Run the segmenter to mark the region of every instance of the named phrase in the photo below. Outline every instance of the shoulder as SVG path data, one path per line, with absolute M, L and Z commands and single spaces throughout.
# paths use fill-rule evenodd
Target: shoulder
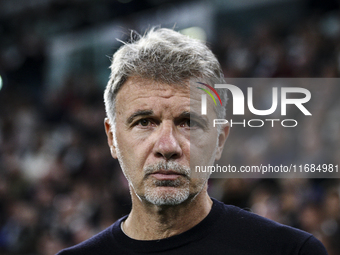
M 224 213 L 223 222 L 224 229 L 220 230 L 224 232 L 232 232 L 226 235 L 230 235 L 232 240 L 236 243 L 244 244 L 259 249 L 263 248 L 267 250 L 272 248 L 279 249 L 287 251 L 285 254 L 296 254 L 303 255 L 307 254 L 314 255 L 326 255 L 327 253 L 322 243 L 311 234 L 301 230 L 285 225 L 273 221 L 237 207 L 218 202 L 223 209 Z
M 69 248 L 67 248 L 63 250 L 56 254 L 57 255 L 86 255 L 99 254 L 98 251 L 100 251 L 100 254 L 113 254 L 112 251 L 113 247 L 114 239 L 112 232 L 115 227 L 119 226 L 119 224 L 120 220 L 119 220 L 109 227 L 85 241 Z

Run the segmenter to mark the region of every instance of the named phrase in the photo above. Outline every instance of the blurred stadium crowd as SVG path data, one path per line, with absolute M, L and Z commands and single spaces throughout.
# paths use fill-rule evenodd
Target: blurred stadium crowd
M 43 40 L 32 35 L 24 38 L 25 44 L 19 41 L 16 52 L 0 52 L 0 73 L 6 85 L 0 91 L 0 254 L 51 255 L 63 248 L 81 242 L 107 227 L 120 217 L 128 213 L 131 205 L 127 182 L 121 172 L 118 162 L 111 158 L 104 133 L 103 120 L 105 116 L 102 96 L 103 92 L 92 73 L 86 72 L 69 77 L 60 89 L 51 93 L 42 86 L 46 58 Z M 211 46 L 223 66 L 226 77 L 339 77 L 340 65 L 340 14 L 307 17 L 294 27 L 285 30 L 279 29 L 271 24 L 264 24 L 254 27 L 252 37 L 245 39 L 230 31 L 222 31 L 219 43 Z M 236 205 L 277 221 L 311 232 L 324 243 L 330 255 L 340 255 L 340 180 L 334 179 L 211 179 L 209 188 L 212 195 L 227 203 Z M 246 133 L 241 129 L 233 130 L 226 147 L 229 163 L 236 165 L 240 163 L 251 165 L 261 162 L 277 162 L 340 163 L 340 86 L 330 85 L 322 89 L 310 87 L 312 94 L 316 98 L 313 113 L 314 125 L 301 123 L 304 131 L 295 138 L 274 128 L 263 134 L 257 135 Z

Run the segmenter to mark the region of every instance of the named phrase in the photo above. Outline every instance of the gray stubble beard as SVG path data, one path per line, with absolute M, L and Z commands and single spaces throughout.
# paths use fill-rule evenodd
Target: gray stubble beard
M 184 187 L 178 187 L 179 185 L 175 182 L 181 182 L 178 180 L 173 180 L 175 181 L 168 180 L 166 181 L 161 181 L 163 183 L 159 183 L 160 181 L 153 181 L 153 184 L 151 188 L 150 185 L 149 185 L 145 187 L 145 192 L 144 197 L 146 201 L 150 203 L 158 206 L 173 205 L 177 205 L 182 203 L 188 199 L 190 194 L 188 180 Z M 174 189 L 170 191 L 161 191 L 157 190 L 158 188 L 159 187 L 171 187 Z
M 144 173 L 147 175 L 154 172 L 158 170 L 170 170 L 175 171 L 184 175 L 175 180 L 152 180 L 151 184 L 147 183 L 145 187 L 144 194 L 144 199 L 148 202 L 155 205 L 159 206 L 172 205 L 177 205 L 182 203 L 188 199 L 190 195 L 189 184 L 190 168 L 181 165 L 173 161 L 168 162 L 162 162 L 152 165 L 148 166 L 144 168 Z M 160 187 L 170 187 L 173 189 L 170 191 L 162 191 L 156 190 Z M 179 179 L 185 178 L 184 182 Z

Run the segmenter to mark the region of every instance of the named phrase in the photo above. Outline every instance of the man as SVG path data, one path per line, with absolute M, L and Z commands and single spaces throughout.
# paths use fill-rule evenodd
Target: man
M 212 124 L 214 118 L 225 118 L 224 107 L 216 108 L 212 102 L 208 101 L 207 111 L 212 114 L 201 115 L 201 89 L 204 83 L 210 85 L 225 83 L 218 61 L 210 50 L 202 43 L 169 29 L 152 29 L 146 35 L 131 43 L 127 43 L 114 54 L 111 67 L 111 76 L 104 95 L 107 115 L 105 122 L 105 128 L 112 156 L 118 159 L 124 174 L 129 183 L 132 201 L 132 209 L 129 215 L 122 218 L 107 229 L 88 240 L 71 248 L 61 251 L 58 255 L 77 254 L 219 254 L 237 255 L 258 254 L 264 255 L 283 254 L 315 254 L 322 255 L 327 253 L 321 243 L 310 234 L 293 228 L 281 225 L 235 207 L 226 205 L 209 197 L 207 190 L 207 181 L 210 175 L 203 173 L 193 173 L 194 166 L 212 165 L 221 155 L 224 144 L 229 132 L 229 125 L 215 129 Z M 220 93 L 226 102 L 225 91 Z

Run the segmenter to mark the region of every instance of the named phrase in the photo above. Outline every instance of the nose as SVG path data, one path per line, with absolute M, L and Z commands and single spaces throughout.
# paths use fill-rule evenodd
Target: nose
M 175 127 L 173 123 L 166 123 L 164 121 L 160 127 L 158 135 L 156 139 L 157 139 L 154 145 L 154 155 L 159 158 L 162 158 L 166 160 L 175 159 L 180 158 L 182 155 L 182 149 L 178 140 L 176 133 Z

